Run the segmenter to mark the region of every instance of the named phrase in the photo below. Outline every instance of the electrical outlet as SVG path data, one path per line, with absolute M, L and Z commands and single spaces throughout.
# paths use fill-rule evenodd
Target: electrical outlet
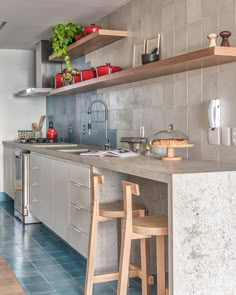
M 220 128 L 215 128 L 213 129 L 209 128 L 208 132 L 208 136 L 209 144 L 216 145 L 220 145 Z
M 236 127 L 235 127 L 233 128 L 232 129 L 232 134 L 231 132 L 232 136 L 232 145 L 235 146 L 236 146 Z
M 229 146 L 230 146 L 231 142 L 231 128 L 229 127 L 222 127 L 221 132 L 221 137 L 222 145 Z
M 86 133 L 86 125 L 84 123 L 82 126 L 82 134 L 85 135 Z

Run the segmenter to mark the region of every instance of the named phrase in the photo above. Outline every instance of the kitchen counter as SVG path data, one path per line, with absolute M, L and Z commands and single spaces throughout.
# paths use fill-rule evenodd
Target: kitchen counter
M 140 155 L 137 157 L 124 158 L 108 157 L 84 156 L 77 155 L 70 153 L 62 152 L 58 151 L 59 147 L 47 147 L 47 144 L 26 144 L 14 142 L 8 142 L 6 141 L 2 144 L 8 147 L 19 149 L 23 149 L 62 159 L 98 167 L 99 168 L 103 168 L 118 172 L 124 173 L 149 179 L 169 183 L 171 180 L 172 175 L 177 174 L 202 173 L 211 172 L 236 171 L 236 164 L 226 163 L 219 163 L 215 161 L 195 161 L 191 160 L 173 161 L 162 161 L 153 156 L 148 156 Z M 79 145 L 80 148 L 91 148 L 91 146 Z M 63 143 L 61 149 L 70 149 L 70 147 L 63 148 Z
M 3 142 L 4 146 L 16 149 L 25 149 L 48 156 L 92 166 L 94 170 L 105 174 L 106 184 L 110 189 L 109 193 L 115 194 L 115 184 L 120 187 L 120 179 L 134 180 L 141 185 L 141 194 L 144 200 L 150 201 L 148 209 L 153 214 L 168 214 L 168 257 L 169 279 L 169 295 L 234 295 L 236 288 L 235 274 L 236 270 L 236 170 L 236 164 L 224 163 L 219 163 L 211 161 L 196 161 L 186 160 L 174 162 L 162 161 L 152 156 L 143 156 L 124 158 L 80 156 L 57 151 L 58 147 L 54 148 L 47 148 L 45 144 L 38 148 L 33 144 L 23 144 L 12 142 Z M 79 146 L 82 148 L 87 146 Z

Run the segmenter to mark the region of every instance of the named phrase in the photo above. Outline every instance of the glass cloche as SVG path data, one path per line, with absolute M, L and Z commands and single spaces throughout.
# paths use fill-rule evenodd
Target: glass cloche
M 179 157 L 175 157 L 175 148 L 183 148 L 192 147 L 193 145 L 189 143 L 189 139 L 188 136 L 181 131 L 177 130 L 174 130 L 173 125 L 174 124 L 170 124 L 167 130 L 160 131 L 155 134 L 154 135 L 151 141 L 151 144 L 153 148 L 167 148 L 167 156 L 161 157 L 162 160 L 180 160 L 183 158 Z

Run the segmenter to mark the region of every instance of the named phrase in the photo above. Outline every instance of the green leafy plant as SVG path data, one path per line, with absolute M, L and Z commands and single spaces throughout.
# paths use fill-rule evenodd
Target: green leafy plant
M 73 23 L 70 23 L 66 24 L 59 24 L 55 27 L 52 30 L 53 33 L 50 39 L 50 43 L 52 44 L 53 52 L 57 57 L 64 57 L 68 71 L 72 71 L 72 67 L 69 55 L 67 53 L 67 49 L 69 45 L 73 42 L 76 34 L 79 34 L 83 32 L 83 25 Z

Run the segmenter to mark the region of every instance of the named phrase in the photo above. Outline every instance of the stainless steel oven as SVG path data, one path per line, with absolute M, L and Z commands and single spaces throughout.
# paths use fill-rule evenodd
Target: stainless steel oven
M 30 158 L 30 152 L 26 150 L 19 150 L 15 152 L 15 192 L 14 213 L 15 217 L 19 218 L 24 224 L 34 223 L 38 223 L 40 221 L 39 220 L 32 216 L 30 212 L 29 203 L 29 196 L 30 192 L 29 185 Z

